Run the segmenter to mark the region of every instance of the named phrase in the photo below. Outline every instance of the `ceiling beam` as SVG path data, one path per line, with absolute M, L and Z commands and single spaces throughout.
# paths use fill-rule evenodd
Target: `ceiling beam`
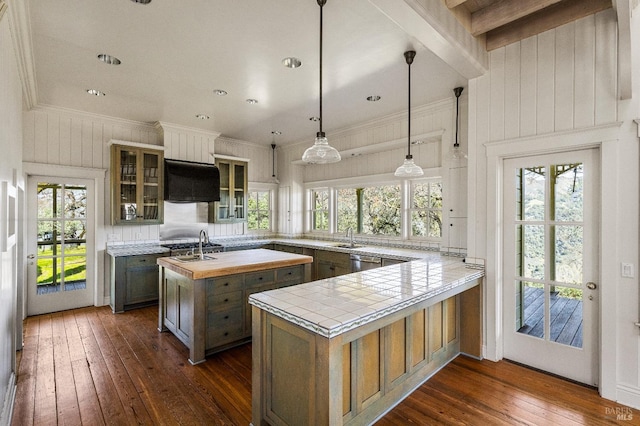
M 471 31 L 474 36 L 477 36 L 533 13 L 560 2 L 561 0 L 511 0 L 509 1 L 498 1 L 488 6 L 478 10 L 471 15 Z
M 510 44 L 587 16 L 594 14 L 612 7 L 611 0 L 566 0 L 548 7 L 543 11 L 537 12 L 496 29 L 489 31 L 486 35 L 486 50 L 490 51 Z
M 414 38 L 460 74 L 467 79 L 477 78 L 488 71 L 488 56 L 482 39 L 475 38 L 468 32 L 441 1 L 425 0 L 368 0 L 377 8 L 410 36 Z
M 450 9 L 454 8 L 458 6 L 467 2 L 469 0 L 445 0 L 446 4 L 446 6 Z

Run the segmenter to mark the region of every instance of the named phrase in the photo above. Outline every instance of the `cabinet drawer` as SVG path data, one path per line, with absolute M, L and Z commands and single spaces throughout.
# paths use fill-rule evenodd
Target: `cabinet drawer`
M 329 250 L 316 250 L 314 260 L 315 262 L 322 261 L 330 262 L 334 264 L 338 265 L 350 266 L 350 254 L 346 253 L 327 251 Z
M 242 275 L 233 275 L 217 278 L 212 279 L 212 284 L 207 288 L 211 288 L 215 294 L 241 290 L 243 286 L 244 278 Z
M 247 273 L 245 276 L 245 283 L 246 287 L 252 287 L 258 285 L 262 285 L 274 282 L 275 278 L 275 272 L 272 270 L 265 271 L 261 271 L 252 273 Z
M 207 348 L 215 347 L 228 342 L 242 338 L 244 334 L 242 318 L 242 309 L 237 309 L 229 311 L 214 313 L 208 315 L 207 328 Z
M 133 256 L 127 256 L 126 267 L 153 266 L 156 266 L 156 259 L 161 256 L 153 255 L 135 255 Z
M 215 312 L 225 310 L 241 307 L 242 296 L 243 292 L 240 290 L 218 294 L 213 294 L 208 297 L 208 305 L 210 308 L 210 310 Z
M 277 271 L 277 283 L 295 281 L 299 283 L 303 282 L 304 269 L 300 266 L 295 266 L 291 267 L 283 268 Z

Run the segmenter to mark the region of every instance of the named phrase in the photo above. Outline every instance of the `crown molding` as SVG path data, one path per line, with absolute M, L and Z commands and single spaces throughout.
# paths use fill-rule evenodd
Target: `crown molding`
M 13 45 L 18 67 L 18 72 L 21 79 L 25 106 L 29 110 L 38 104 L 37 95 L 37 88 L 35 66 L 33 56 L 33 48 L 29 16 L 28 5 L 26 1 L 12 1 L 9 8 L 8 6 L 10 27 L 11 28 Z M 1 3 L 6 5 L 6 2 Z
M 134 127 L 141 128 L 147 131 L 156 131 L 156 127 L 151 123 L 126 119 L 99 114 L 62 107 L 44 104 L 42 105 L 33 106 L 30 110 L 35 112 L 52 113 L 74 117 L 85 118 L 94 121 L 99 121 L 103 123 L 107 123 L 117 125 L 124 125 L 130 127 Z
M 193 134 L 197 134 L 213 138 L 214 140 L 222 134 L 220 132 L 212 131 L 180 125 L 166 122 L 162 121 L 158 121 L 154 123 L 154 127 L 162 134 L 166 132 L 184 133 Z

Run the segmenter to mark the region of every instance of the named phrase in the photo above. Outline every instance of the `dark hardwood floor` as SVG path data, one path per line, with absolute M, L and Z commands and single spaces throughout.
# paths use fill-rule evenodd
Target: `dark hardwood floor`
M 188 351 L 172 334 L 157 332 L 157 308 L 145 308 L 115 315 L 106 307 L 81 309 L 27 318 L 24 329 L 24 349 L 19 354 L 18 385 L 12 425 L 52 424 L 85 425 L 115 424 L 174 425 L 248 425 L 251 417 L 251 345 L 247 344 L 207 358 L 205 363 L 193 367 L 187 362 Z M 507 362 L 479 361 L 461 356 L 444 368 L 380 420 L 377 425 L 434 425 L 439 424 L 502 425 L 590 425 L 609 424 L 640 425 L 640 412 L 600 398 L 595 390 Z M 625 416 L 616 422 L 616 415 Z

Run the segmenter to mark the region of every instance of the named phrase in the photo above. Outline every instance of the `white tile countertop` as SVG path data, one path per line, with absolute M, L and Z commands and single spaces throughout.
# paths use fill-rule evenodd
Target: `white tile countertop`
M 465 263 L 460 259 L 433 254 L 425 258 L 408 262 L 278 289 L 250 295 L 249 303 L 270 313 L 327 338 L 331 338 L 390 314 L 474 281 L 484 276 L 484 267 Z
M 114 257 L 127 256 L 139 255 L 156 254 L 165 254 L 168 256 L 170 251 L 169 249 L 161 246 L 157 242 L 152 244 L 129 244 L 113 245 L 107 246 L 107 254 L 108 254 Z

